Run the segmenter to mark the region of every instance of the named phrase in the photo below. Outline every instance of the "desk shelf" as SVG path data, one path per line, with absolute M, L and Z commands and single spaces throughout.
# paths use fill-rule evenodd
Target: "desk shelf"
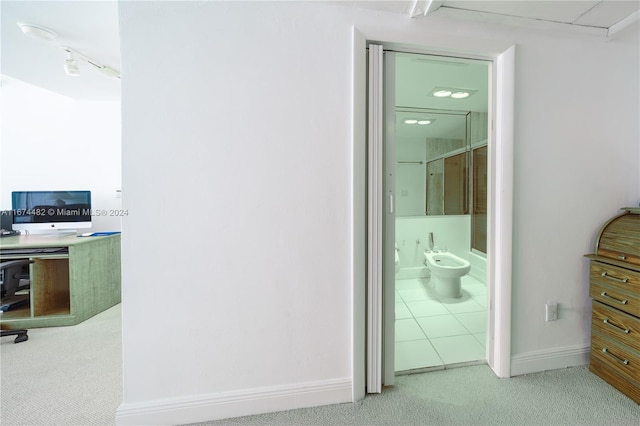
M 86 238 L 78 238 L 74 236 L 58 237 L 21 236 L 4 238 L 0 243 L 0 257 L 2 261 L 28 258 L 34 261 L 29 267 L 30 277 L 29 306 L 20 307 L 3 313 L 0 322 L 3 329 L 29 328 L 74 325 L 119 303 L 121 299 L 120 260 L 120 234 L 115 235 Z M 38 248 L 47 246 L 68 247 L 68 255 L 37 253 L 27 255 L 10 255 L 1 253 L 16 248 Z

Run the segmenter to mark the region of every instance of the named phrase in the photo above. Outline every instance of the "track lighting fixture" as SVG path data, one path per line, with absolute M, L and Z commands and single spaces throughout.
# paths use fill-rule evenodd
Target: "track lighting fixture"
M 79 75 L 79 71 L 77 65 L 77 58 L 93 66 L 99 71 L 108 77 L 120 79 L 120 75 L 119 71 L 108 66 L 103 65 L 81 53 L 69 47 L 65 46 L 61 48 L 68 53 L 68 57 L 65 63 L 65 69 L 68 75 Z M 67 68 L 70 58 L 72 59 L 75 65 L 76 74 L 70 73 Z
M 65 59 L 64 67 L 66 74 L 70 76 L 79 76 L 80 74 L 77 62 L 71 52 L 68 52 L 68 55 L 66 61 Z
M 68 53 L 64 63 L 64 69 L 67 75 L 72 76 L 79 76 L 80 72 L 78 64 L 78 59 L 88 63 L 94 67 L 99 71 L 108 77 L 120 79 L 120 72 L 113 68 L 99 63 L 85 55 L 69 47 L 57 45 Z M 51 41 L 57 37 L 56 33 L 46 28 L 40 26 L 18 22 L 17 24 L 25 35 L 45 41 Z

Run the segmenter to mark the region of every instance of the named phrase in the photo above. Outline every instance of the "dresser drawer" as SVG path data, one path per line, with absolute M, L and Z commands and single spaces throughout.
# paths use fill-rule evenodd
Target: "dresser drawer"
M 619 260 L 636 265 L 640 265 L 640 231 L 640 214 L 629 214 L 625 213 L 615 218 L 604 226 L 599 237 L 596 254 L 613 259 Z
M 619 374 L 606 363 L 597 358 L 592 355 L 590 361 L 589 370 L 630 398 L 637 403 L 640 404 L 640 387 L 637 382 L 624 375 Z
M 592 332 L 607 336 L 623 344 L 640 353 L 640 319 L 598 302 L 594 301 L 592 304 Z
M 590 262 L 590 295 L 593 299 L 626 312 L 635 316 L 640 317 L 640 273 L 630 270 L 594 261 Z
M 635 383 L 636 387 L 640 385 L 640 354 L 632 349 L 607 338 L 596 331 L 592 332 L 591 347 L 591 358 L 599 361 L 628 381 Z

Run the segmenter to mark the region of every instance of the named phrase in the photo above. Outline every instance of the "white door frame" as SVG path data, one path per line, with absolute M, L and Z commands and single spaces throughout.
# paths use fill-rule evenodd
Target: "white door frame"
M 381 43 L 384 47 L 408 52 L 486 60 L 491 62 L 491 79 L 489 116 L 491 124 L 489 146 L 489 178 L 488 259 L 487 272 L 490 303 L 488 311 L 488 364 L 499 378 L 510 377 L 511 363 L 511 290 L 513 167 L 513 142 L 515 46 L 511 46 L 496 53 L 488 52 L 472 52 L 464 53 L 399 46 L 392 43 Z M 367 363 L 365 357 L 368 342 L 382 342 L 383 331 L 380 321 L 369 328 L 361 313 L 370 312 L 373 307 L 368 305 L 361 275 L 354 273 L 354 306 L 353 355 L 354 401 L 362 398 L 366 389 L 365 376 L 374 383 L 383 383 L 381 363 L 373 364 Z M 367 39 L 354 28 L 354 172 L 363 168 L 360 163 L 365 157 L 358 158 L 366 146 L 362 131 L 358 129 L 358 125 L 365 125 L 362 96 L 366 97 L 366 84 L 363 88 L 362 80 L 366 73 L 366 61 L 361 60 L 366 54 Z M 354 265 L 362 264 L 362 242 L 354 241 Z M 357 230 L 362 226 L 362 218 L 354 217 L 354 236 L 363 234 Z M 360 179 L 354 176 L 354 198 L 356 202 L 363 198 L 355 185 Z M 380 392 L 374 387 L 367 391 Z

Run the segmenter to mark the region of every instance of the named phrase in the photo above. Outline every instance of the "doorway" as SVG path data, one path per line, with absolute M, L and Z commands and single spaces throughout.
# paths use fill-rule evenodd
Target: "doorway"
M 395 234 L 393 238 L 395 253 L 395 280 L 382 285 L 395 285 L 395 335 L 394 370 L 396 375 L 433 370 L 486 362 L 487 318 L 488 294 L 486 288 L 486 245 L 480 236 L 486 235 L 486 216 L 481 221 L 482 212 L 486 212 L 486 156 L 478 155 L 479 150 L 486 150 L 488 145 L 489 75 L 490 61 L 402 52 L 386 52 L 385 61 L 393 61 L 395 78 L 393 90 L 386 90 L 384 94 L 394 98 L 395 110 L 385 112 L 394 116 L 394 131 L 385 142 L 395 148 L 395 163 L 387 166 L 395 176 Z M 425 262 L 425 253 L 451 254 L 470 263 L 470 270 L 460 277 L 461 287 L 457 298 L 436 288 L 436 278 Z
M 513 136 L 513 84 L 514 50 L 513 46 L 497 54 L 442 55 L 442 53 L 370 44 L 368 48 L 369 54 L 368 112 L 369 130 L 367 146 L 368 153 L 367 256 L 367 271 L 365 358 L 364 388 L 370 393 L 380 392 L 382 385 L 393 385 L 395 374 L 394 356 L 395 348 L 395 306 L 394 247 L 395 231 L 388 233 L 389 228 L 395 228 L 395 205 L 395 184 L 382 185 L 382 177 L 395 179 L 395 174 L 383 169 L 381 159 L 384 135 L 395 123 L 385 121 L 384 109 L 395 109 L 395 104 L 389 104 L 387 92 L 396 69 L 383 63 L 383 54 L 407 53 L 430 54 L 467 60 L 483 60 L 489 63 L 489 96 L 487 156 L 487 203 L 488 207 L 486 233 L 487 266 L 486 273 L 488 300 L 486 330 L 486 361 L 498 377 L 510 377 L 510 311 L 512 162 Z M 387 226 L 383 233 L 385 217 Z M 392 284 L 383 286 L 383 282 Z

